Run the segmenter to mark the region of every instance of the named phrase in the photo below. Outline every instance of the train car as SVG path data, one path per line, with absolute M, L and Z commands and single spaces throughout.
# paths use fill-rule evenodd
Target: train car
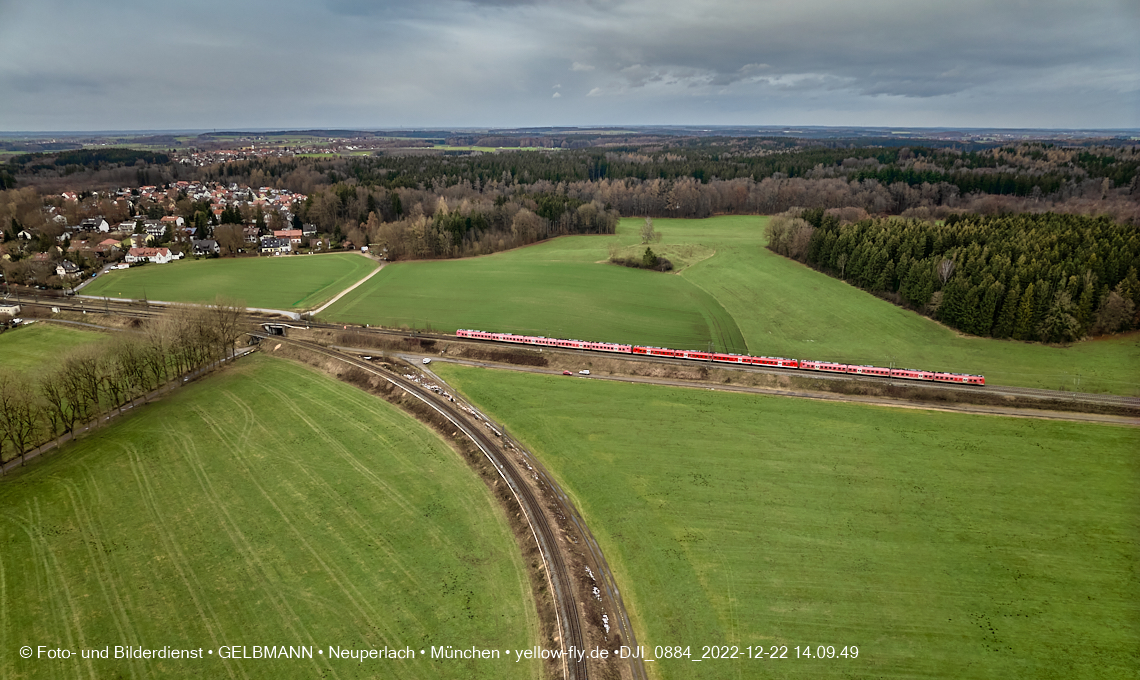
M 746 356 L 746 361 L 742 362 L 754 365 L 760 365 L 781 367 L 790 368 L 800 368 L 800 360 L 777 357 L 755 356 Z
M 892 369 L 888 375 L 893 378 L 920 380 L 933 380 L 934 373 L 929 371 L 924 371 L 913 369 Z
M 718 353 L 714 353 L 712 356 L 712 361 L 723 363 L 745 363 L 744 359 L 749 358 L 741 355 Z
M 683 358 L 683 352 L 667 348 L 662 348 L 646 346 L 633 346 L 632 353 L 641 355 L 678 358 Z
M 849 365 L 847 373 L 850 373 L 860 375 L 868 375 L 882 377 L 889 377 L 890 369 L 867 365 Z
M 932 379 L 937 382 L 945 382 L 961 384 L 985 385 L 984 376 L 976 375 L 947 373 L 935 372 Z
M 681 351 L 677 354 L 682 358 L 703 361 L 710 361 L 714 357 L 713 353 L 696 351 Z
M 799 360 L 799 367 L 802 369 L 819 371 L 837 373 L 847 373 L 849 365 L 830 362 L 807 360 Z

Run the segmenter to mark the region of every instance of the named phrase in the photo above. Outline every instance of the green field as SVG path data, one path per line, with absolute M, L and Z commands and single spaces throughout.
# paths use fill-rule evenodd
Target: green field
M 655 220 L 656 229 L 666 234 L 665 241 L 711 243 L 718 254 L 684 271 L 682 276 L 712 294 L 736 320 L 752 353 L 886 366 L 896 366 L 984 374 L 989 383 L 1057 389 L 1079 390 L 1140 395 L 1140 334 L 1081 343 L 1066 348 L 966 336 L 762 248 L 762 218 L 726 217 L 708 221 Z
M 332 321 L 426 328 L 452 332 L 460 327 L 617 342 L 639 342 L 663 346 L 706 348 L 710 341 L 720 348 L 744 349 L 744 341 L 735 323 L 716 300 L 681 277 L 595 263 L 606 258 L 605 242 L 595 237 L 561 238 L 531 247 L 471 259 L 393 264 L 329 308 L 321 317 Z
M 982 374 L 993 384 L 1140 395 L 1140 334 L 1083 342 L 1065 348 L 965 336 L 764 249 L 764 217 L 730 216 L 701 220 L 656 219 L 653 224 L 665 239 L 652 247 L 677 259 L 680 271 L 674 275 L 626 269 L 606 264 L 609 243 L 620 242 L 623 254 L 636 253 L 641 219 L 623 219 L 618 236 L 574 236 L 486 257 L 452 261 L 396 263 L 327 310 L 329 320 L 453 331 L 461 327 L 704 350 L 711 340 L 718 348 L 757 354 Z
M 65 355 L 71 348 L 81 345 L 102 340 L 108 337 L 100 332 L 60 324 L 37 322 L 30 325 L 21 326 L 0 334 L 0 366 L 33 373 Z
M 686 645 L 699 657 L 704 645 L 788 647 L 788 659 L 648 662 L 649 671 L 658 678 L 796 677 L 801 678 L 1140 678 L 1140 474 L 1140 434 L 1129 428 L 876 407 L 514 373 L 440 364 L 434 369 L 512 431 L 548 466 L 577 504 L 613 567 L 641 645 Z M 858 659 L 797 659 L 796 647 L 816 646 L 858 647 Z
M 212 303 L 219 294 L 243 301 L 247 306 L 276 309 L 307 309 L 323 303 L 368 274 L 377 267 L 375 262 L 356 254 L 340 253 L 324 255 L 187 260 L 107 272 L 80 291 L 81 295 L 194 303 Z
M 521 556 L 503 515 L 487 488 L 440 438 L 384 401 L 290 362 L 257 355 L 93 434 L 0 483 L 0 678 L 83 677 L 381 677 L 426 678 L 471 676 L 533 678 L 540 672 L 536 663 L 411 660 L 328 661 L 328 647 L 375 649 L 450 645 L 458 647 L 523 648 L 537 643 L 537 619 Z M 120 645 L 215 649 L 202 660 L 21 660 L 16 650 L 25 645 L 86 649 Z M 220 660 L 217 650 L 221 645 L 260 646 L 312 646 L 312 660 Z

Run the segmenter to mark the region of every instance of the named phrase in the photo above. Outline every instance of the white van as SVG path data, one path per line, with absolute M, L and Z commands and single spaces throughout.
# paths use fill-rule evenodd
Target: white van
M 581 375 L 588 376 L 590 375 L 590 371 L 586 369 L 584 369 L 579 371 L 580 376 Z
M 425 357 L 422 361 L 423 364 L 426 365 L 431 363 L 431 359 L 427 357 Z

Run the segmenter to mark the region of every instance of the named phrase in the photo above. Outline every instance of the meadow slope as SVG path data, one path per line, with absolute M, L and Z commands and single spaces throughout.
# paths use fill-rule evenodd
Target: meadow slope
M 1140 678 L 1140 520 L 1135 491 L 1140 484 L 1137 429 L 875 407 L 514 373 L 442 364 L 434 369 L 527 445 L 551 470 L 584 515 L 618 578 L 641 645 L 688 646 L 696 659 L 707 645 L 761 646 L 766 655 L 787 647 L 786 659 L 649 662 L 649 670 L 658 678 L 788 677 L 793 678 Z M 837 659 L 797 658 L 796 646 L 833 646 Z M 852 645 L 858 648 L 858 658 L 837 656 Z
M 1059 347 L 963 336 L 929 319 L 896 306 L 764 249 L 764 216 L 723 216 L 704 220 L 654 219 L 664 241 L 652 247 L 675 256 L 683 267 L 675 274 L 626 269 L 605 263 L 611 243 L 628 253 L 637 252 L 641 219 L 624 219 L 616 236 L 569 236 L 513 251 L 465 260 L 395 263 L 324 312 L 325 320 L 433 329 L 446 332 L 466 328 L 705 350 L 710 340 L 718 349 L 756 354 L 981 374 L 994 384 L 1140 395 L 1140 333 Z
M 0 483 L 0 677 L 359 677 L 535 677 L 540 668 L 534 663 L 412 660 L 329 661 L 327 647 L 374 649 L 435 646 L 525 648 L 537 639 L 536 613 L 522 560 L 502 512 L 485 486 L 439 437 L 386 402 L 291 362 L 256 355 L 161 402 L 147 406 Z M 202 660 L 21 660 L 15 651 L 23 645 L 99 649 L 113 645 L 217 649 L 223 645 L 271 645 L 312 646 L 312 660 L 223 660 L 215 653 Z
M 362 278 L 377 267 L 375 262 L 358 254 L 337 253 L 322 255 L 280 257 L 193 259 L 107 272 L 80 291 L 82 295 L 192 303 L 211 303 L 219 294 L 243 301 L 247 306 L 285 310 L 314 308 Z
M 452 333 L 459 327 L 617 342 L 640 342 L 662 346 L 704 348 L 711 342 L 719 349 L 743 351 L 745 343 L 736 324 L 713 297 L 682 278 L 597 263 L 606 257 L 605 242 L 597 237 L 566 237 L 504 253 L 461 260 L 394 263 L 330 307 L 320 316 L 324 320 L 398 327 L 427 328 Z

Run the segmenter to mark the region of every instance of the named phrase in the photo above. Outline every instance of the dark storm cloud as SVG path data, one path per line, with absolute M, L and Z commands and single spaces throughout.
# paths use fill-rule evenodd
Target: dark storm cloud
M 208 0 L 184 6 L 136 1 L 47 0 L 21 4 L 0 0 L 0 129 L 357 126 L 466 126 L 635 123 L 838 124 L 1111 127 L 1140 127 L 1140 6 L 1130 0 L 1095 0 L 1088 2 L 964 0 L 953 4 L 871 0 L 863 2 L 736 0 L 443 0 L 432 3 L 354 0 L 227 2 Z

